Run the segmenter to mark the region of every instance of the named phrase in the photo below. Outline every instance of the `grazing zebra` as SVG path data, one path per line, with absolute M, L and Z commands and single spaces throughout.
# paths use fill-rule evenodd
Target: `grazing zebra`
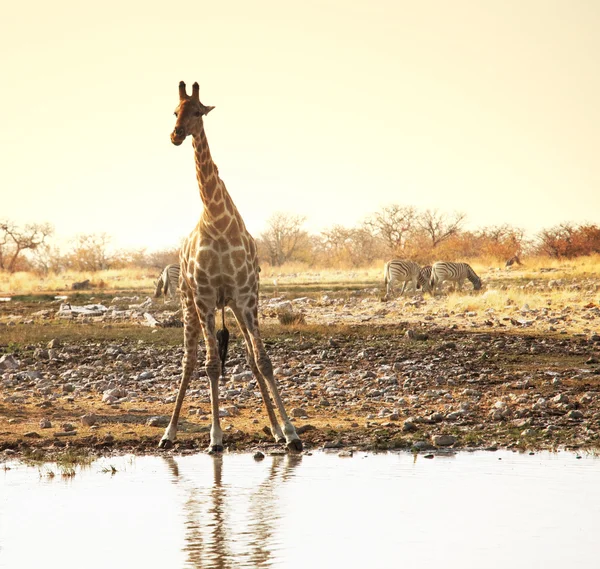
M 420 266 L 415 262 L 407 260 L 390 260 L 385 264 L 384 271 L 384 283 L 386 287 L 386 296 L 389 296 L 393 291 L 393 285 L 396 280 L 403 283 L 402 289 L 400 294 L 403 294 L 409 281 L 411 281 L 413 285 L 413 289 L 417 291 L 417 283 L 420 270 Z
M 430 292 L 431 290 L 430 285 L 430 281 L 432 269 L 432 265 L 426 265 L 420 269 L 420 270 L 417 282 L 417 286 L 424 292 Z
M 179 288 L 179 280 L 180 268 L 179 264 L 170 264 L 165 267 L 156 283 L 156 290 L 155 288 L 154 299 L 164 295 L 166 301 L 167 296 L 174 300 L 177 296 Z
M 430 280 L 429 282 L 432 294 L 436 287 L 440 286 L 443 281 L 450 281 L 455 283 L 460 291 L 466 278 L 473 284 L 474 290 L 480 290 L 482 285 L 481 280 L 467 263 L 458 263 L 438 261 L 432 267 Z

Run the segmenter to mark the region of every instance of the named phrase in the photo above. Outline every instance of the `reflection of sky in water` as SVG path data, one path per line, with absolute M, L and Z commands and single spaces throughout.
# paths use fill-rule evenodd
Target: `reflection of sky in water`
M 305 457 L 268 457 L 258 464 L 250 455 L 103 458 L 65 481 L 53 465 L 39 469 L 11 463 L 11 470 L 0 471 L 0 568 L 482 568 L 593 567 L 597 561 L 597 532 L 600 517 L 600 459 L 569 454 L 462 453 L 451 457 L 414 460 L 412 454 L 356 455 L 352 459 L 317 453 Z M 110 464 L 118 469 L 114 476 L 101 471 Z M 43 474 L 51 467 L 58 473 L 52 480 Z

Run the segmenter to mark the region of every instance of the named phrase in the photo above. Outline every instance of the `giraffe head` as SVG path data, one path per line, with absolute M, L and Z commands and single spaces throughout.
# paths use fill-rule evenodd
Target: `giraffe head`
M 204 106 L 199 99 L 199 86 L 197 82 L 193 84 L 191 97 L 187 95 L 185 83 L 182 80 L 179 84 L 179 103 L 175 111 L 176 121 L 175 127 L 171 135 L 171 140 L 173 144 L 180 145 L 188 135 L 195 134 L 201 130 L 203 125 L 202 121 L 202 117 L 210 112 L 215 107 L 209 106 Z

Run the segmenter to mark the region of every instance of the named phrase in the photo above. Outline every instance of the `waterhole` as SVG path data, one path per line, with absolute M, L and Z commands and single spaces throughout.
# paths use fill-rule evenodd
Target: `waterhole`
M 350 458 L 322 452 L 303 456 L 268 456 L 256 462 L 251 454 L 197 455 L 175 457 L 131 456 L 98 459 L 89 466 L 70 468 L 54 464 L 31 466 L 16 462 L 3 463 L 0 473 L 0 567 L 8 569 L 131 568 L 341 568 L 345 569 L 414 568 L 553 568 L 598 566 L 598 532 L 600 528 L 600 459 L 590 455 L 579 456 L 568 452 L 525 454 L 504 451 L 437 455 L 431 459 L 404 453 L 372 454 L 356 453 Z

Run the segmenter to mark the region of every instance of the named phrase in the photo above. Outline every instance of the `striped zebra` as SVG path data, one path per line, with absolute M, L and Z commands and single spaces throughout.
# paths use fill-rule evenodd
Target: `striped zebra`
M 426 265 L 420 269 L 420 270 L 417 282 L 417 287 L 421 288 L 422 292 L 430 292 L 431 290 L 430 285 L 430 281 L 432 269 L 432 265 Z
M 433 264 L 431 271 L 431 275 L 429 283 L 432 294 L 444 281 L 454 282 L 460 291 L 466 278 L 473 284 L 474 290 L 480 290 L 482 285 L 481 280 L 467 263 L 459 263 L 439 261 Z
M 164 295 L 165 301 L 168 295 L 172 300 L 177 298 L 179 288 L 179 280 L 180 268 L 179 264 L 170 264 L 165 267 L 157 281 L 154 295 L 154 299 Z
M 394 260 L 387 261 L 384 268 L 384 283 L 386 287 L 386 297 L 393 293 L 393 286 L 396 281 L 404 283 L 400 294 L 403 294 L 409 281 L 412 282 L 413 288 L 416 292 L 418 278 L 420 270 L 420 266 L 415 262 L 407 260 Z

